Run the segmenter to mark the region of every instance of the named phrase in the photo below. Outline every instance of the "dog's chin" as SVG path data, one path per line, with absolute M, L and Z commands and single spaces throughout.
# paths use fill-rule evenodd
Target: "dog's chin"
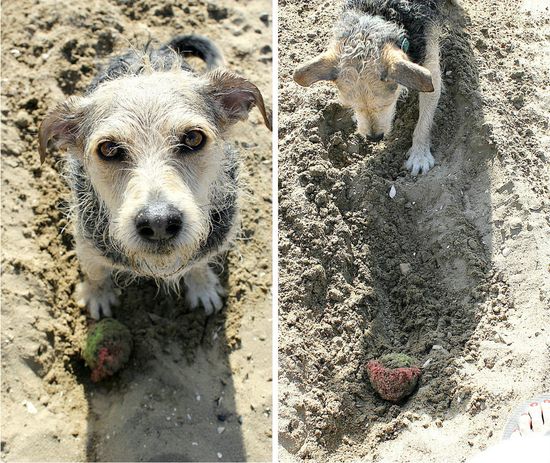
M 148 256 L 159 256 L 167 258 L 171 255 L 175 255 L 182 246 L 177 245 L 169 241 L 145 242 L 145 241 L 138 246 L 133 248 L 131 252 L 135 255 Z
M 125 253 L 128 257 L 131 265 L 135 273 L 152 277 L 165 278 L 175 275 L 187 267 L 200 248 L 200 242 L 195 241 L 191 242 L 177 242 L 168 241 L 148 242 L 141 240 L 131 246 L 126 247 Z

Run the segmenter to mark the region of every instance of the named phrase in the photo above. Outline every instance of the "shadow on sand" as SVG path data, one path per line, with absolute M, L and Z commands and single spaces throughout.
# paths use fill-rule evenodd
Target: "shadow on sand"
M 87 457 L 89 461 L 245 461 L 240 419 L 236 407 L 232 374 L 228 359 L 228 340 L 226 336 L 226 310 L 209 318 L 200 311 L 190 311 L 185 307 L 182 299 L 159 292 L 153 282 L 143 281 L 132 285 L 124 290 L 121 305 L 115 313 L 116 318 L 130 328 L 134 341 L 134 351 L 129 365 L 115 377 L 96 385 L 88 379 L 89 371 L 81 366 L 79 377 L 84 385 L 89 405 Z

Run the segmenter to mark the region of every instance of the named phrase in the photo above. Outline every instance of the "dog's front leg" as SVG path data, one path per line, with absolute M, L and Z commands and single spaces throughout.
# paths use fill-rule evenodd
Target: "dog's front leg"
M 207 315 L 209 315 L 220 310 L 223 306 L 223 299 L 225 292 L 221 285 L 217 276 L 207 263 L 201 263 L 193 266 L 184 276 L 184 281 L 186 288 L 186 303 L 193 309 L 197 308 L 202 305 Z
M 76 242 L 76 250 L 82 270 L 85 276 L 84 281 L 78 284 L 76 290 L 76 299 L 78 304 L 83 307 L 87 307 L 92 318 L 99 320 L 101 316 L 108 317 L 112 317 L 112 311 L 111 307 L 118 304 L 118 295 L 111 278 L 112 267 L 108 260 L 106 259 L 92 246 L 88 242 L 77 237 Z
M 419 173 L 427 173 L 434 166 L 435 161 L 430 149 L 431 143 L 431 131 L 434 117 L 441 94 L 441 75 L 439 59 L 439 46 L 434 46 L 429 50 L 425 65 L 431 72 L 434 92 L 430 93 L 419 93 L 419 118 L 413 136 L 413 143 L 407 154 L 408 158 L 405 164 L 406 168 L 410 170 L 412 175 L 415 176 Z

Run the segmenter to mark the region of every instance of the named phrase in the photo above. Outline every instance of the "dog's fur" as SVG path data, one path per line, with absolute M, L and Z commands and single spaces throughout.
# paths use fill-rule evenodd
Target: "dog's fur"
M 441 91 L 440 51 L 439 40 L 441 25 L 441 6 L 445 0 L 346 0 L 344 4 L 343 13 L 335 29 L 335 38 L 328 50 L 297 69 L 294 74 L 295 81 L 303 86 L 309 86 L 318 81 L 325 80 L 332 81 L 337 85 L 342 104 L 353 109 L 359 133 L 373 141 L 378 141 L 391 132 L 397 101 L 406 88 L 419 91 L 419 118 L 413 136 L 413 144 L 409 151 L 406 166 L 414 175 L 427 171 L 435 165 L 430 149 L 430 135 L 433 119 Z
M 73 97 L 61 104 L 45 118 L 40 128 L 40 156 L 44 161 L 48 140 L 55 139 L 68 153 L 66 174 L 73 194 L 71 218 L 74 224 L 76 251 L 86 279 L 78 287 L 78 301 L 88 307 L 93 318 L 112 315 L 111 308 L 117 301 L 117 294 L 111 274 L 150 277 L 178 291 L 181 278 L 186 286 L 186 299 L 192 308 L 202 305 L 208 314 L 220 309 L 224 292 L 208 262 L 227 248 L 238 227 L 238 156 L 226 139 L 230 125 L 245 119 L 253 106 L 260 108 L 266 125 L 271 129 L 271 116 L 258 89 L 245 79 L 220 67 L 225 62 L 218 48 L 206 38 L 198 36 L 180 36 L 160 48 L 139 52 L 131 50 L 115 59 L 94 79 L 85 97 Z M 207 140 L 195 151 L 182 141 L 189 133 L 198 131 Z M 206 62 L 208 72 L 196 73 L 185 60 L 185 56 L 197 56 Z M 150 239 L 142 233 L 143 216 L 147 233 L 160 228 L 161 238 Z M 102 157 L 102 146 L 114 147 L 115 158 Z M 173 222 L 177 222 L 175 232 L 165 236 Z

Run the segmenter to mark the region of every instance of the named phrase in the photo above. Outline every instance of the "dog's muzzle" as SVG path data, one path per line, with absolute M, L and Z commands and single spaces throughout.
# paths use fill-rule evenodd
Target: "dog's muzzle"
M 176 238 L 180 233 L 183 227 L 183 214 L 172 205 L 164 203 L 158 203 L 143 209 L 135 216 L 135 223 L 136 229 L 140 237 L 147 241 L 154 242 L 168 241 Z

